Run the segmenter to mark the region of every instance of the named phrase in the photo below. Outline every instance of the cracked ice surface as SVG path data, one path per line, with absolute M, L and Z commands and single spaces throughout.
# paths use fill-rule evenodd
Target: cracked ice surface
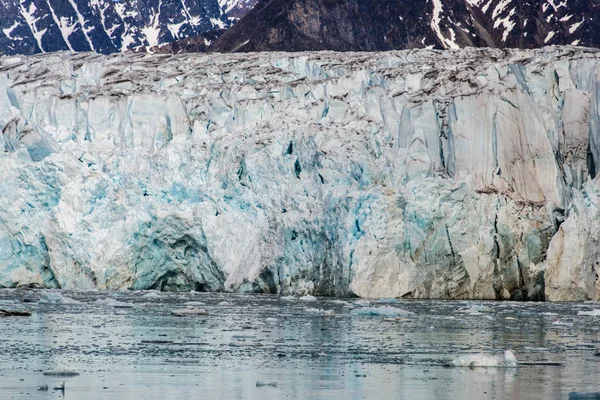
M 595 51 L 572 47 L 551 47 L 543 49 L 506 51 L 469 49 L 447 52 L 423 50 L 380 53 L 273 53 L 226 55 L 121 55 L 63 54 L 0 58 L 0 234 L 0 286 L 37 286 L 71 288 L 257 291 L 287 294 L 357 295 L 367 297 L 500 298 L 566 300 L 599 299 L 600 183 L 594 177 L 600 161 L 600 55 Z

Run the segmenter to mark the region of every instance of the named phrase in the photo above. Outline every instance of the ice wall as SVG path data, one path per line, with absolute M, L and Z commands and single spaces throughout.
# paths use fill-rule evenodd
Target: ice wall
M 376 53 L 267 53 L 224 55 L 124 55 L 60 54 L 0 59 L 0 287 L 35 286 L 71 288 L 195 290 L 313 294 L 383 297 L 580 300 L 600 298 L 600 240 L 600 180 L 595 178 L 600 165 L 600 52 L 574 47 L 552 47 L 534 51 L 466 50 L 444 52 L 423 50 Z

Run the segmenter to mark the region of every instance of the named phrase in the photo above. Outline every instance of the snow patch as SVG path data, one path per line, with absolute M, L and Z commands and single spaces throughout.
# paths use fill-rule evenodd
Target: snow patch
M 47 29 L 43 29 L 38 31 L 36 24 L 38 20 L 34 15 L 37 9 L 34 3 L 31 3 L 27 9 L 26 9 L 24 5 L 25 1 L 21 0 L 19 5 L 21 14 L 24 18 L 30 29 L 37 43 L 38 47 L 41 52 L 45 52 L 44 51 L 41 40 L 43 36 L 47 31 Z
M 573 24 L 569 29 L 569 33 L 571 34 L 575 32 L 581 25 L 585 20 L 585 19 L 580 20 L 582 21 Z
M 17 21 L 15 21 L 13 25 L 8 28 L 2 29 L 3 33 L 10 39 L 15 39 L 11 37 L 11 32 L 19 26 L 19 22 Z
M 441 31 L 440 24 L 441 20 L 440 16 L 443 10 L 441 0 L 432 0 L 434 8 L 433 10 L 433 14 L 430 26 L 434 31 L 441 42 L 443 47 L 447 49 L 458 49 L 459 47 L 453 40 L 453 31 L 451 31 L 451 39 L 444 37 Z
M 504 28 L 504 33 L 503 31 L 502 41 L 504 42 L 506 41 L 509 34 L 513 29 L 516 25 L 516 23 L 511 21 L 511 18 L 515 15 L 516 9 L 513 8 L 507 17 L 496 20 L 493 26 L 494 29 L 498 28 L 501 24 Z
M 75 12 L 76 13 L 79 24 L 90 47 L 91 52 L 92 51 L 96 51 L 94 46 L 88 34 L 93 28 L 86 29 L 85 25 L 87 21 L 84 18 L 79 11 L 77 5 L 74 0 L 68 0 L 70 4 Z

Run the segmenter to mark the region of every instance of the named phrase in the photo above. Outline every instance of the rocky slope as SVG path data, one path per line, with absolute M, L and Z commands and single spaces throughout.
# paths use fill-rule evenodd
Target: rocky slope
M 62 50 L 79 51 L 94 51 L 100 53 L 112 53 L 142 46 L 151 47 L 194 36 L 210 31 L 229 27 L 232 22 L 223 7 L 235 8 L 238 2 L 231 1 L 221 4 L 216 0 L 129 0 L 125 1 L 101 0 L 0 0 L 0 54 L 29 54 Z M 244 3 L 240 1 L 241 10 L 245 10 Z
M 249 51 L 304 51 L 308 50 L 375 51 L 431 47 L 442 49 L 451 49 L 469 46 L 503 48 L 533 48 L 549 45 L 576 45 L 600 47 L 600 1 L 572 0 L 559 2 L 552 0 L 437 0 L 383 0 L 375 2 L 368 0 L 333 1 L 329 0 L 266 0 L 261 2 L 240 21 L 223 35 L 213 48 L 216 52 Z
M 600 53 L 575 47 L 552 47 L 531 51 L 474 50 L 446 51 L 422 50 L 381 53 L 266 53 L 235 55 L 49 55 L 0 59 L 0 287 L 35 286 L 73 288 L 249 291 L 383 297 L 580 300 L 600 298 L 600 177 Z

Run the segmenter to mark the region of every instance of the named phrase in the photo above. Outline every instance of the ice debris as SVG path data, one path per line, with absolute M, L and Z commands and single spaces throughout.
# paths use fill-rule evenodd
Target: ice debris
M 378 300 L 377 299 L 377 303 L 390 304 L 394 304 L 399 303 L 399 300 L 396 298 L 382 298 Z
M 365 307 L 352 310 L 351 314 L 355 315 L 366 316 L 378 316 L 390 318 L 406 316 L 414 314 L 412 312 L 397 308 L 386 306 L 381 307 Z
M 110 306 L 117 308 L 133 308 L 134 306 L 135 305 L 123 302 L 110 298 L 105 298 L 103 299 L 97 299 L 94 303 L 99 305 L 103 305 Z
M 203 309 L 190 307 L 185 308 L 173 310 L 172 309 L 171 314 L 175 316 L 185 316 L 204 315 L 208 315 L 207 311 Z
M 491 308 L 483 305 L 474 304 L 476 305 L 471 305 L 466 307 L 462 307 L 457 310 L 457 312 L 464 314 L 471 315 L 480 315 L 481 313 L 488 312 L 492 311 Z
M 303 301 L 312 302 L 317 301 L 317 298 L 311 295 L 307 295 L 300 297 L 299 300 Z
M 44 304 L 78 304 L 78 301 L 62 295 L 58 293 L 54 292 L 44 292 L 40 297 L 39 303 Z
M 579 311 L 577 315 L 584 316 L 596 316 L 600 317 L 600 309 L 594 309 L 590 311 Z
M 518 367 L 518 362 L 515 353 L 511 350 L 505 350 L 504 354 L 498 355 L 488 354 L 484 353 L 474 354 L 462 355 L 452 361 L 450 365 L 458 367 L 467 367 L 471 368 L 476 367 Z

